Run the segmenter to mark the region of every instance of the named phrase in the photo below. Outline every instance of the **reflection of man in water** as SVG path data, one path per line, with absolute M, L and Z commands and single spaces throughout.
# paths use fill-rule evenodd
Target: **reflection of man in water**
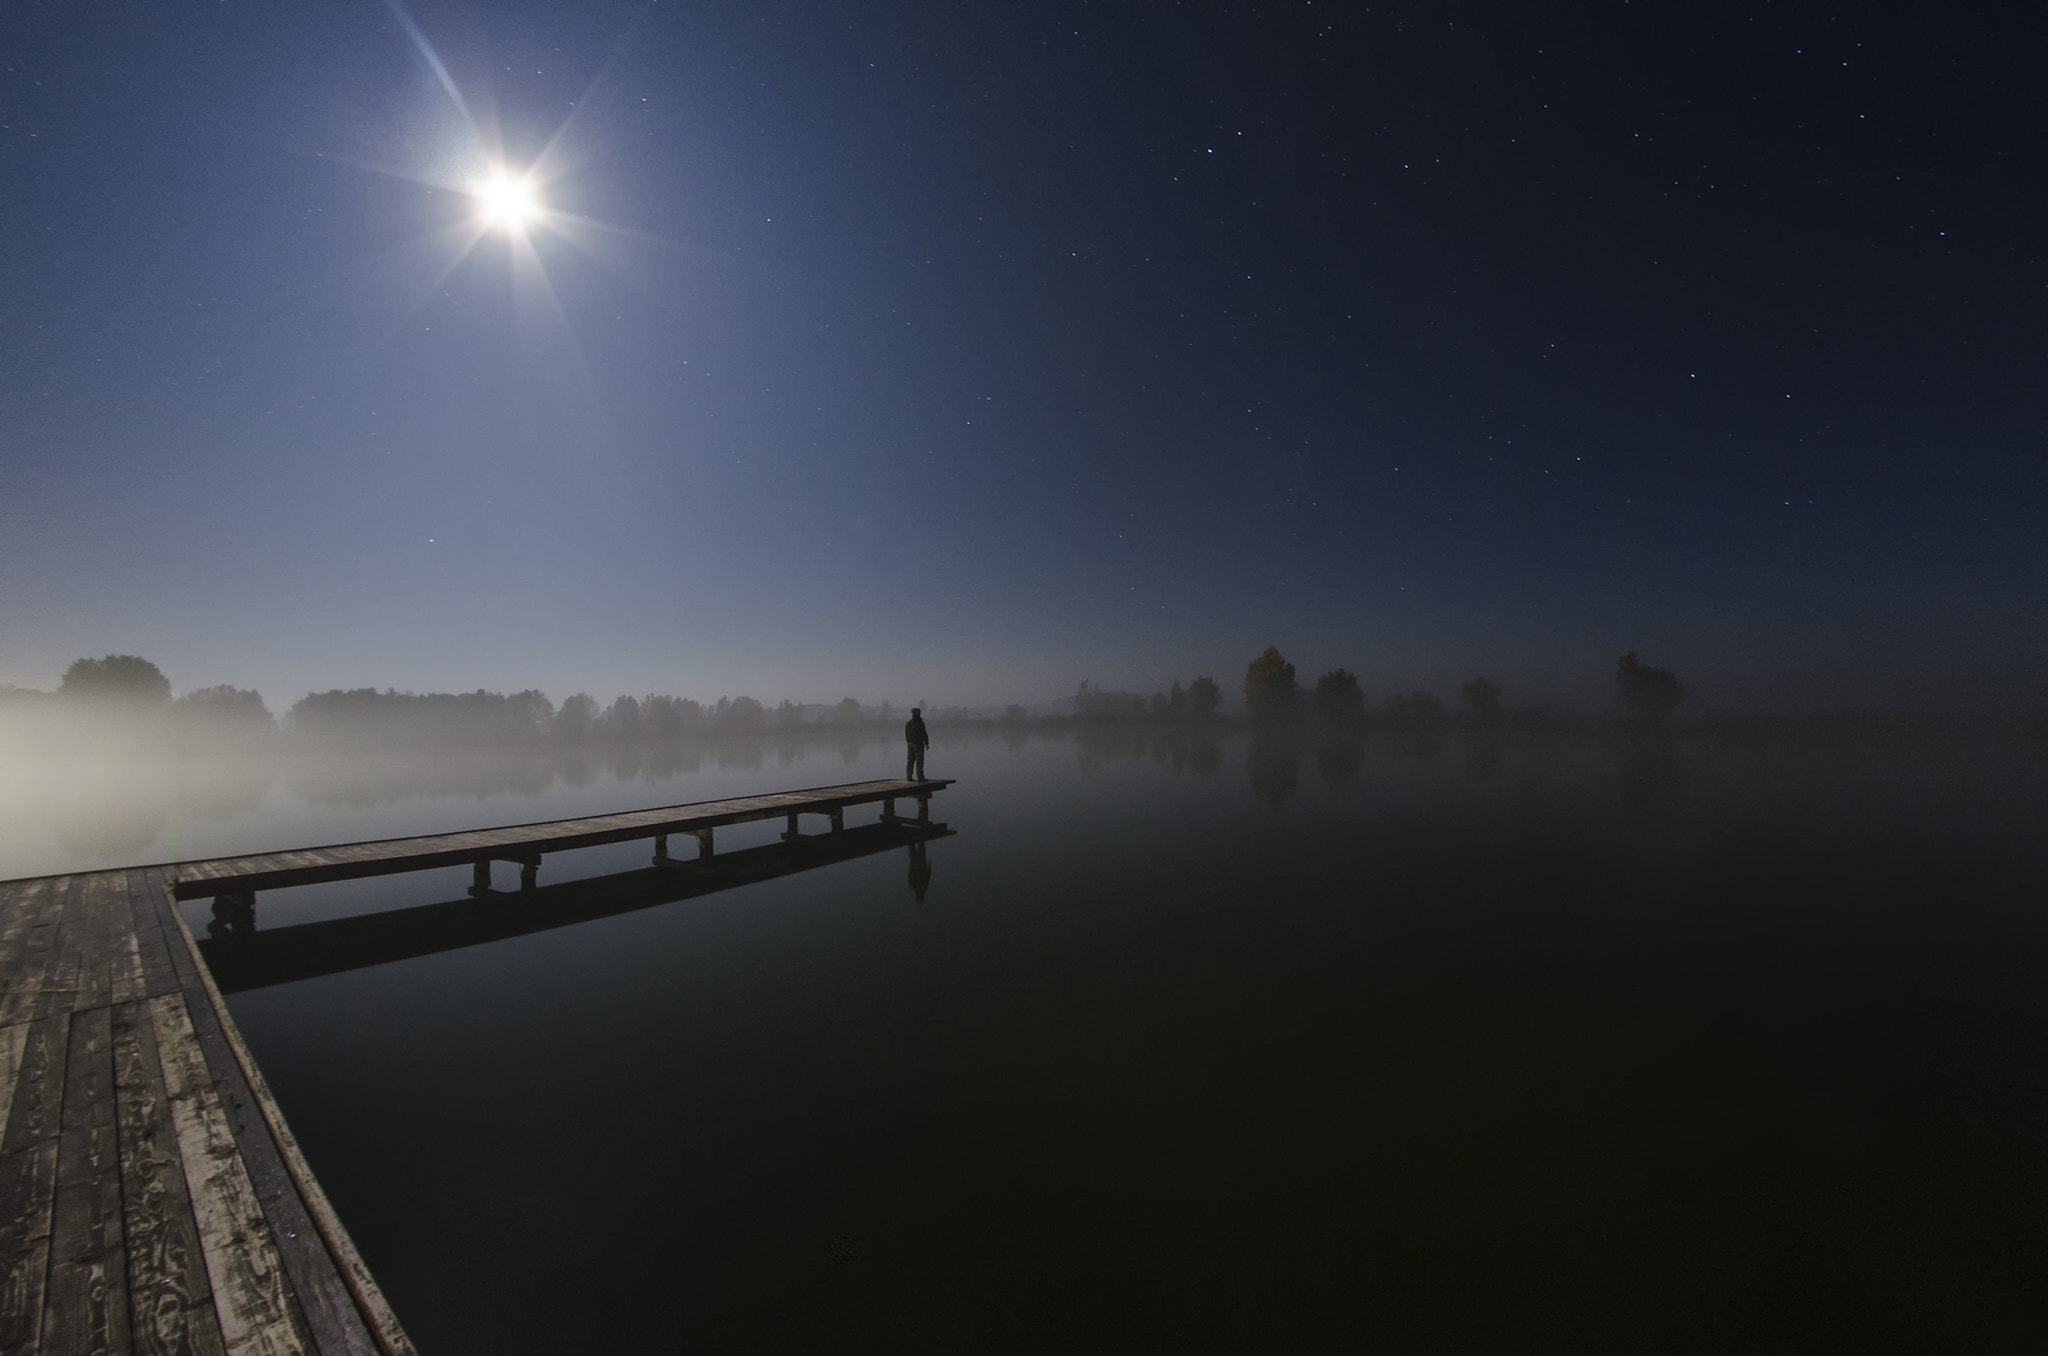
M 909 844 L 909 866 L 908 883 L 918 903 L 923 903 L 931 881 L 932 871 L 927 854 L 926 844 L 921 840 Z
M 906 722 L 905 731 L 907 750 L 905 779 L 923 780 L 925 776 L 924 763 L 926 750 L 930 742 L 926 728 L 921 718 L 921 708 L 913 707 L 910 719 Z

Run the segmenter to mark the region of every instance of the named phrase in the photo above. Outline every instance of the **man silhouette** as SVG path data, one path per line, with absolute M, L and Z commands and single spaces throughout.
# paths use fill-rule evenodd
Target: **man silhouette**
M 924 768 L 925 752 L 930 743 L 929 736 L 921 716 L 921 708 L 914 707 L 905 726 L 907 749 L 905 779 L 923 780 L 925 776 Z

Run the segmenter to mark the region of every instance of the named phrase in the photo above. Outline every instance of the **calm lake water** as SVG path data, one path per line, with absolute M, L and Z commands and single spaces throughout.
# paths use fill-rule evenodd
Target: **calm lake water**
M 2048 1255 L 2048 763 L 2023 751 L 1966 745 L 1873 750 L 1429 743 L 1332 747 L 1144 737 L 942 740 L 929 770 L 961 780 L 933 803 L 955 835 L 930 844 L 923 902 L 906 849 L 510 940 L 232 995 L 230 1005 L 318 1175 L 423 1352 L 1252 1350 L 2041 1350 Z M 239 773 L 171 773 L 160 804 L 93 834 L 49 811 L 25 871 L 436 831 L 895 775 L 898 744 L 852 741 L 699 750 L 563 769 L 537 759 L 311 760 Z M 460 898 L 467 869 L 260 896 L 258 927 Z M 642 843 L 548 858 L 542 883 L 645 867 Z M 775 823 L 721 835 L 720 850 L 773 839 Z

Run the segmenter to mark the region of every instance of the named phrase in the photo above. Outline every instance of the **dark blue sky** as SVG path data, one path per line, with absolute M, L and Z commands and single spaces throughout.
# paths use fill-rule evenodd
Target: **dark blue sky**
M 1809 5 L 972 5 L 421 3 L 409 12 L 468 106 L 467 123 L 395 10 L 375 3 L 226 3 L 15 5 L 0 35 L 0 681 L 47 688 L 76 656 L 142 652 L 184 689 L 231 681 L 286 705 L 311 687 L 380 686 L 1002 702 L 1215 674 L 1233 689 L 1251 655 L 1276 642 L 1308 676 L 1342 663 L 1376 696 L 1490 672 L 1518 699 L 1600 704 L 1620 650 L 1675 669 L 1704 702 L 2036 700 L 2044 689 L 2048 407 L 2041 18 Z M 477 234 L 468 185 L 495 159 L 539 170 L 550 214 L 524 238 Z

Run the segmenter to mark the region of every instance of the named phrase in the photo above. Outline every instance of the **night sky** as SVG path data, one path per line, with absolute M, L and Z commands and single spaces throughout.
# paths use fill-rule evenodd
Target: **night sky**
M 1307 678 L 1344 664 L 1374 697 L 1491 673 L 1515 702 L 1604 705 L 1620 651 L 1677 671 L 1701 704 L 2029 704 L 2048 690 L 2048 508 L 2043 10 L 1778 4 L 1168 4 L 278 3 L 12 4 L 0 49 L 0 681 L 49 689 L 75 657 L 133 651 L 157 661 L 177 687 L 258 686 L 279 710 L 310 689 L 357 686 L 950 702 L 1038 702 L 1095 683 L 1147 692 L 1207 672 L 1233 690 L 1253 654 L 1277 643 Z M 499 166 L 533 173 L 545 210 L 523 230 L 483 229 L 471 188 Z

